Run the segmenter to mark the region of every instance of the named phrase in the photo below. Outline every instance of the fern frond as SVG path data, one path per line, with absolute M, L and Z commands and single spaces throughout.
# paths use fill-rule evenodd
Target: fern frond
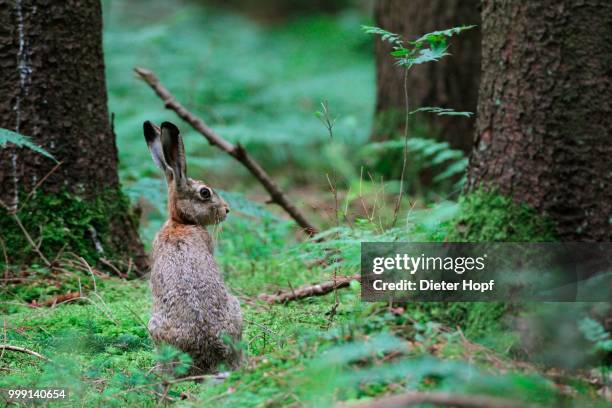
M 465 172 L 469 161 L 461 150 L 452 149 L 447 142 L 441 142 L 430 138 L 416 137 L 412 137 L 407 140 L 409 156 L 413 164 L 420 169 L 433 168 L 435 176 L 432 180 L 436 183 L 442 183 L 450 179 L 455 179 L 457 175 Z M 371 143 L 364 147 L 361 154 L 365 157 L 380 157 L 394 151 L 400 151 L 404 149 L 404 140 L 397 139 L 383 142 Z M 459 188 L 460 184 L 455 185 Z
M 9 130 L 8 129 L 0 128 L 0 148 L 4 148 L 9 142 L 15 146 L 27 148 L 40 154 L 57 162 L 57 161 L 51 154 L 41 147 L 31 141 L 32 140 L 28 137 L 20 134 Z
M 422 107 L 408 113 L 411 115 L 420 112 L 427 112 L 434 113 L 440 116 L 459 116 L 470 117 L 474 113 L 465 111 L 455 111 L 454 109 L 437 107 Z
M 476 25 L 469 25 L 467 26 L 463 26 L 455 27 L 443 30 L 435 31 L 423 35 L 418 39 L 411 43 L 413 44 L 439 42 L 442 38 L 447 37 L 451 37 L 459 34 L 465 31 L 472 29 L 476 27 Z
M 362 29 L 363 29 L 365 33 L 370 34 L 379 35 L 383 41 L 389 42 L 393 45 L 398 47 L 402 47 L 403 43 L 400 36 L 397 34 L 390 32 L 379 27 L 372 26 L 362 25 Z

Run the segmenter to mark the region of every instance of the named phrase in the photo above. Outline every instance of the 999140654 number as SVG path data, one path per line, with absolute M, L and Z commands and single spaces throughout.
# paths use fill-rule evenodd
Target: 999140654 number
M 6 394 L 10 400 L 41 400 L 60 399 L 64 399 L 68 398 L 68 390 L 63 388 L 53 389 L 11 389 L 5 390 Z

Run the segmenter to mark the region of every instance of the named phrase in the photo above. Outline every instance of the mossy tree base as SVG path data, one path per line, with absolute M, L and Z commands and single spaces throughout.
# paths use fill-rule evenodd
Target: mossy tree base
M 452 242 L 544 242 L 557 241 L 554 229 L 554 224 L 548 219 L 540 215 L 527 205 L 515 203 L 511 198 L 504 196 L 495 191 L 488 192 L 481 189 L 461 197 L 459 201 L 459 213 L 451 228 L 449 234 L 445 239 Z M 433 302 L 420 304 L 417 309 L 430 314 L 444 323 L 452 327 L 461 325 L 469 338 L 486 338 L 492 333 L 499 332 L 504 323 L 504 317 L 510 310 L 513 305 L 503 302 L 460 302 L 448 303 Z
M 107 189 L 99 194 L 97 198 L 89 201 L 68 192 L 37 194 L 26 201 L 25 194 L 21 200 L 22 206 L 16 214 L 30 236 L 39 247 L 40 252 L 50 261 L 59 255 L 71 252 L 82 257 L 90 263 L 95 265 L 102 259 L 110 261 L 121 269 L 130 269 L 138 275 L 146 270 L 147 263 L 143 248 L 136 237 L 126 237 L 125 235 L 137 230 L 135 218 L 130 214 L 129 203 L 123 194 L 117 190 Z M 5 246 L 9 263 L 16 265 L 35 263 L 41 263 L 40 258 L 15 220 L 5 209 L 0 209 L 0 236 Z
M 502 195 L 495 191 L 487 191 L 480 189 L 461 197 L 459 201 L 460 212 L 448 237 L 448 241 L 465 242 L 549 242 L 558 240 L 555 232 L 554 223 L 525 204 L 516 203 L 509 197 Z

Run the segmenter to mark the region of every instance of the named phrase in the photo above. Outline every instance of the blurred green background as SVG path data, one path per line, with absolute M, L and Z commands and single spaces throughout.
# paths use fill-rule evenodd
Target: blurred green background
M 133 199 L 144 193 L 156 201 L 163 200 L 165 193 L 160 174 L 151 160 L 142 136 L 142 121 L 174 121 L 183 133 L 187 151 L 189 172 L 192 177 L 203 179 L 221 190 L 241 192 L 255 198 L 265 198 L 263 191 L 238 163 L 213 147 L 172 112 L 167 110 L 146 84 L 138 80 L 132 69 L 137 66 L 151 69 L 185 106 L 231 142 L 239 141 L 283 186 L 304 192 L 313 186 L 318 190 L 327 188 L 325 175 L 331 164 L 340 165 L 347 150 L 357 149 L 366 142 L 370 130 L 375 100 L 375 84 L 372 38 L 363 34 L 359 26 L 369 21 L 368 8 L 362 5 L 343 8 L 344 3 L 331 8 L 334 13 L 312 13 L 310 2 L 296 2 L 296 7 L 269 20 L 263 19 L 256 6 L 220 8 L 221 2 L 112 1 L 103 1 L 105 59 L 110 111 L 115 114 L 115 129 L 120 157 L 120 176 L 125 188 Z M 337 120 L 334 135 L 335 143 L 329 143 L 327 132 L 315 115 L 322 100 L 327 100 Z M 147 218 L 154 224 L 150 230 L 156 229 L 160 219 L 153 214 Z M 145 241 L 151 240 L 145 216 Z M 161 192 L 156 199 L 153 195 L 155 188 Z M 297 205 L 305 205 L 298 196 Z

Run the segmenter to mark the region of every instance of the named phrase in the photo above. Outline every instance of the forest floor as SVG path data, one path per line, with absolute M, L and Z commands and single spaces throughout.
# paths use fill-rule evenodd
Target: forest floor
M 342 401 L 365 400 L 409 390 L 500 397 L 521 404 L 549 406 L 607 406 L 602 394 L 609 393 L 609 372 L 603 367 L 566 370 L 542 363 L 519 347 L 521 333 L 501 319 L 500 304 L 423 304 L 392 305 L 362 302 L 358 282 L 322 297 L 312 297 L 283 305 L 258 301 L 258 295 L 328 280 L 334 275 L 358 274 L 360 240 L 442 240 L 449 222 L 457 214 L 456 189 L 411 196 L 403 201 L 401 229 L 379 230 L 379 219 L 393 213 L 393 183 L 383 185 L 364 173 L 361 166 L 372 162 L 372 151 L 362 151 L 371 128 L 375 89 L 371 41 L 359 27 L 369 21 L 357 10 L 348 10 L 334 16 L 307 16 L 265 26 L 234 12 L 212 9 L 188 1 L 178 7 L 162 1 L 104 1 L 106 66 L 110 110 L 116 114 L 114 122 L 120 158 L 120 175 L 127 196 L 142 210 L 141 235 L 147 249 L 165 217 L 165 185 L 149 156 L 142 135 L 142 121 L 176 120 L 185 138 L 190 176 L 204 179 L 222 192 L 234 211 L 221 228 L 212 230 L 218 242 L 217 256 L 230 290 L 240 298 L 245 324 L 242 347 L 247 357 L 245 365 L 225 379 L 209 378 L 197 383 L 157 373 L 155 364 L 182 357 L 171 349 L 155 350 L 147 331 L 151 302 L 147 279 L 121 279 L 108 268 L 90 268 L 75 255 L 63 254 L 55 271 L 36 266 L 8 269 L 0 294 L 0 342 L 34 351 L 42 356 L 0 349 L 0 389 L 68 385 L 72 395 L 64 406 L 158 406 L 175 401 L 185 406 L 330 406 Z M 328 245 L 342 253 L 342 262 L 326 266 L 307 266 L 327 252 L 326 247 L 306 241 L 278 209 L 256 204 L 265 194 L 233 160 L 222 156 L 172 114 L 131 71 L 136 65 L 152 69 L 179 99 L 229 141 L 240 141 L 320 226 L 334 228 L 336 214 L 326 175 L 336 171 L 342 209 L 348 214 L 341 227 L 328 231 Z M 337 118 L 333 143 L 314 114 L 325 99 Z M 421 141 L 421 147 L 448 157 L 457 157 L 443 146 Z M 558 356 L 568 357 L 571 347 L 551 341 Z M 554 337 L 569 338 L 561 329 L 552 331 Z M 418 176 L 409 182 L 417 186 Z
M 333 293 L 286 304 L 271 305 L 256 298 L 261 293 L 271 293 L 280 288 L 329 279 L 329 271 L 307 269 L 297 262 L 253 262 L 248 268 L 225 268 L 227 283 L 240 298 L 245 324 L 242 348 L 247 356 L 245 365 L 224 380 L 211 378 L 200 382 L 182 381 L 173 376 L 161 375 L 154 368 L 156 364 L 178 357 L 172 350 L 155 350 L 146 329 L 151 303 L 147 281 L 105 277 L 95 269 L 94 275 L 74 270 L 80 286 L 77 290 L 69 278 L 55 283 L 64 294 L 76 289 L 79 296 L 64 303 L 34 306 L 18 301 L 2 302 L 3 318 L 2 343 L 16 345 L 40 353 L 44 358 L 7 350 L 0 352 L 0 388 L 67 386 L 71 393 L 67 406 L 118 406 L 158 406 L 164 394 L 167 402 L 181 400 L 183 405 L 236 407 L 267 406 L 328 406 L 337 402 L 371 398 L 405 389 L 496 396 L 526 404 L 533 403 L 545 406 L 605 406 L 605 402 L 596 403 L 602 384 L 598 370 L 563 371 L 524 362 L 507 352 L 516 342 L 516 335 L 493 326 L 466 333 L 460 328 L 437 323 L 434 316 L 445 316 L 444 305 L 389 305 L 361 303 L 359 285 L 355 281 L 350 287 L 338 290 L 338 307 Z M 32 275 L 20 287 L 22 295 L 40 285 L 40 276 Z

